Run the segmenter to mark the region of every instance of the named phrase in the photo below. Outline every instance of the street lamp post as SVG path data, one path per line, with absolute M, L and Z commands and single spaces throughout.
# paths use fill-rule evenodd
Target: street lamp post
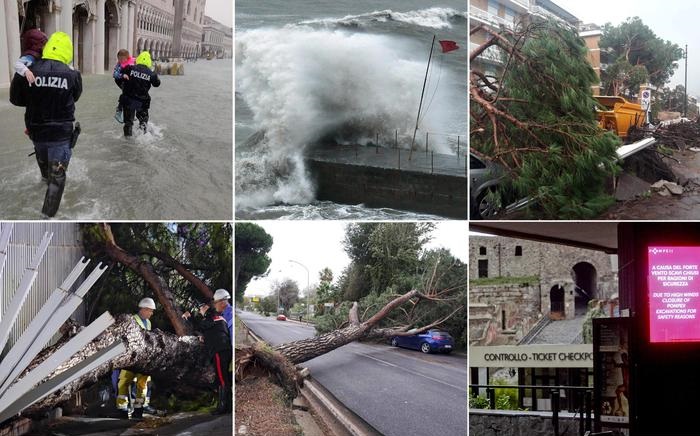
M 289 262 L 294 263 L 304 268 L 307 274 L 307 285 L 306 290 L 307 296 L 306 294 L 307 306 L 306 310 L 307 314 L 307 318 L 308 320 L 309 312 L 309 294 L 308 296 L 310 284 L 309 275 L 309 269 L 303 264 L 297 261 L 293 260 L 290 259 Z
M 687 103 L 688 99 L 687 94 L 687 83 L 688 61 L 688 46 L 686 43 L 684 56 L 685 62 L 685 81 L 684 90 L 685 94 L 684 103 L 684 117 L 687 118 Z

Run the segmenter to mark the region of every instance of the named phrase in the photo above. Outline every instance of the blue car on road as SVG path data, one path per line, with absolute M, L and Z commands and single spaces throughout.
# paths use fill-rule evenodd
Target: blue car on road
M 439 352 L 450 353 L 454 346 L 454 339 L 449 333 L 439 330 L 428 330 L 427 332 L 415 335 L 407 336 L 394 336 L 391 341 L 392 346 L 409 348 L 422 351 L 424 353 Z

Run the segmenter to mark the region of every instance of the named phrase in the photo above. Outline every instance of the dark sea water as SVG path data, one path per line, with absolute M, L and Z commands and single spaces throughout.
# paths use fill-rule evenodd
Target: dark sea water
M 391 137 L 399 130 L 400 146 L 408 147 L 413 130 L 432 38 L 457 41 L 460 50 L 442 55 L 437 41 L 427 83 L 418 137 L 430 131 L 430 148 L 440 153 L 453 153 L 457 135 L 467 136 L 466 98 L 467 8 L 465 1 L 382 0 L 378 1 L 317 1 L 248 0 L 236 2 L 236 217 L 243 219 L 424 219 L 439 218 L 402 211 L 343 205 L 315 201 L 315 187 L 304 166 L 303 153 L 323 139 L 343 143 L 366 143 L 376 135 Z

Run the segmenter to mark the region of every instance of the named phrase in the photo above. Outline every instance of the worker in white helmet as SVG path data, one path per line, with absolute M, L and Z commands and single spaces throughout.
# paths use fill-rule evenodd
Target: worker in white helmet
M 152 413 L 153 409 L 149 407 L 148 384 L 150 380 L 150 376 L 136 373 L 125 369 L 120 370 L 118 385 L 118 393 L 116 405 L 122 418 L 128 419 L 128 410 L 129 390 L 132 382 L 136 379 L 136 398 L 134 399 L 133 408 L 132 419 L 142 419 L 145 407 L 147 412 Z M 153 298 L 143 298 L 138 305 L 139 309 L 138 313 L 132 316 L 135 321 L 143 330 L 151 331 L 151 325 L 150 318 L 153 314 L 156 308 Z
M 222 315 L 226 321 L 228 326 L 231 338 L 232 346 L 233 344 L 233 309 L 228 301 L 231 297 L 228 291 L 224 289 L 219 289 L 215 291 L 213 298 L 213 305 L 216 311 Z

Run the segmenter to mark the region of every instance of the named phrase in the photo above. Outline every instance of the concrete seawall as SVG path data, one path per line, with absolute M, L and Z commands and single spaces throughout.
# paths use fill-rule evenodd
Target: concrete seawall
M 306 158 L 307 166 L 315 179 L 317 187 L 317 199 L 349 204 L 364 204 L 369 207 L 384 207 L 433 214 L 456 219 L 467 219 L 467 190 L 466 157 L 462 156 L 414 152 L 410 162 L 408 150 L 359 146 L 333 146 L 311 151 Z

